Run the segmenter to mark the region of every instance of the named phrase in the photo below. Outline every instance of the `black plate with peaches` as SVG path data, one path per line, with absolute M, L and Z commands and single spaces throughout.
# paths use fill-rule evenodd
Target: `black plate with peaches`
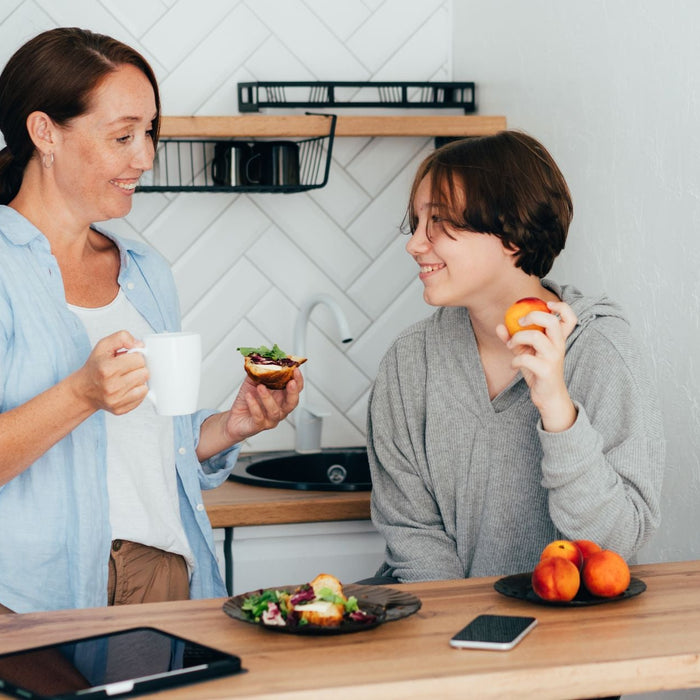
M 642 580 L 632 577 L 626 561 L 614 551 L 602 548 L 596 543 L 589 540 L 554 540 L 543 549 L 538 563 L 532 572 L 510 575 L 495 581 L 494 589 L 501 594 L 539 604 L 559 606 L 589 606 L 631 598 L 644 592 L 646 585 Z

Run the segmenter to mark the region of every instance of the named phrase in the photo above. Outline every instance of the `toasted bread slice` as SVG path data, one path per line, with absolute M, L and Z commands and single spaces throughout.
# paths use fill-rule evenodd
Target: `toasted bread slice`
M 339 626 L 343 620 L 345 612 L 345 607 L 342 603 L 320 600 L 315 600 L 312 602 L 295 606 L 295 610 L 299 612 L 302 618 L 310 624 L 326 627 Z M 327 589 L 339 597 L 344 601 L 348 599 L 344 595 L 341 582 L 334 576 L 327 574 L 319 574 L 309 583 L 317 597 L 322 589 Z
M 311 587 L 313 588 L 316 595 L 318 595 L 319 591 L 325 588 L 329 589 L 344 600 L 347 600 L 346 596 L 344 595 L 341 582 L 336 577 L 329 574 L 321 573 L 314 578 L 310 583 Z
M 306 604 L 302 604 L 295 606 L 295 610 L 299 612 L 302 619 L 311 624 L 324 627 L 331 627 L 341 625 L 344 614 L 344 605 L 327 601 L 317 601 Z
M 289 356 L 285 359 L 290 360 L 295 364 L 277 365 L 279 364 L 256 363 L 251 356 L 246 356 L 244 362 L 244 367 L 247 374 L 254 382 L 263 384 L 272 390 L 284 389 L 286 385 L 293 377 L 294 368 L 306 362 L 307 358 L 295 356 Z

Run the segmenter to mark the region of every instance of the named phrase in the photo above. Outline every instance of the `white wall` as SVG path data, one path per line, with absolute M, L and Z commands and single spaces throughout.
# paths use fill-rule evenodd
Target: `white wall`
M 572 190 L 575 212 L 569 242 L 551 277 L 576 284 L 585 293 L 605 292 L 623 305 L 648 354 L 665 419 L 668 455 L 663 497 L 663 525 L 641 555 L 643 562 L 700 558 L 700 468 L 700 275 L 700 43 L 696 34 L 700 21 L 700 5 L 694 0 L 588 0 L 584 3 L 566 0 L 454 0 L 454 80 L 476 80 L 480 113 L 506 114 L 509 127 L 523 129 L 544 142 L 562 168 Z

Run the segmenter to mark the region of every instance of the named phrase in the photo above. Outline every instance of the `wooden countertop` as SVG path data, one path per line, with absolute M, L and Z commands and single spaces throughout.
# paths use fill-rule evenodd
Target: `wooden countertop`
M 203 493 L 204 503 L 213 528 L 309 522 L 370 519 L 370 493 L 366 491 L 322 491 L 292 490 L 253 486 L 228 480 L 221 486 Z
M 0 653 L 140 625 L 151 625 L 240 656 L 247 673 L 158 693 L 157 697 L 178 700 L 210 698 L 303 699 L 397 699 L 452 698 L 567 699 L 700 686 L 700 560 L 633 567 L 632 574 L 647 583 L 647 590 L 636 598 L 588 607 L 561 607 L 538 605 L 500 595 L 493 588 L 494 578 L 405 584 L 397 587 L 415 594 L 423 601 L 421 610 L 412 615 L 357 634 L 315 637 L 282 634 L 227 617 L 222 611 L 223 599 L 216 599 L 20 615 L 0 615 Z M 539 625 L 513 650 L 506 652 L 451 649 L 447 640 L 470 619 L 480 613 L 535 615 Z

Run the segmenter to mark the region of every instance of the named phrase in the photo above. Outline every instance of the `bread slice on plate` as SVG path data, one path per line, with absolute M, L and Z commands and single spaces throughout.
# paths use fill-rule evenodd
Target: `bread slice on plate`
M 301 619 L 305 620 L 310 624 L 323 627 L 330 627 L 339 626 L 342 622 L 344 614 L 344 608 L 343 604 L 333 603 L 329 601 L 317 601 L 309 603 L 295 606 L 295 610 L 299 612 Z
M 341 582 L 335 577 L 331 575 L 322 573 L 316 576 L 310 583 L 314 591 L 317 596 L 322 589 L 330 589 L 335 594 L 339 596 L 344 600 L 348 600 L 344 594 Z
M 310 624 L 326 627 L 337 626 L 341 624 L 345 611 L 343 603 L 321 600 L 315 600 L 311 602 L 295 606 L 295 610 L 299 612 L 302 618 Z M 322 589 L 327 589 L 339 597 L 344 601 L 348 599 L 344 595 L 341 582 L 334 576 L 327 574 L 319 574 L 310 583 L 317 597 Z

